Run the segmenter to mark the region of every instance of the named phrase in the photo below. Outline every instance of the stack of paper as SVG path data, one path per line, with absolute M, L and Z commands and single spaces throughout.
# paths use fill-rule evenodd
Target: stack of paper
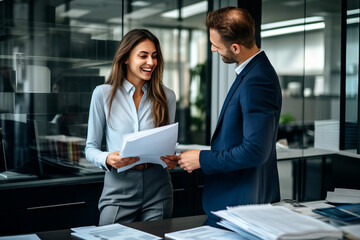
M 355 225 L 340 226 L 339 228 L 344 231 L 345 239 L 350 239 L 359 240 L 360 238 L 360 224 L 353 224 Z
M 118 169 L 118 172 L 124 171 L 136 165 L 144 163 L 148 163 L 161 164 L 165 169 L 166 165 L 160 158 L 160 156 L 171 155 L 175 154 L 177 144 L 178 132 L 178 123 L 173 124 L 169 125 L 146 130 L 130 134 L 124 135 L 123 140 L 122 149 L 120 153 L 121 157 L 138 157 L 141 159 L 135 163 L 122 168 Z
M 42 240 L 35 234 L 23 234 L 25 235 L 20 235 L 8 236 L 0 237 L 0 240 Z
M 135 229 L 119 224 L 111 224 L 107 225 L 98 227 L 94 226 L 90 226 L 74 228 L 70 229 L 75 232 L 70 233 L 77 237 L 88 240 L 130 240 L 128 239 L 135 240 L 144 240 L 142 239 L 151 240 L 157 240 L 163 238 Z
M 202 227 L 193 228 L 185 230 L 178 231 L 170 233 L 166 233 L 165 236 L 166 239 L 181 240 L 213 240 L 225 239 L 228 240 L 236 240 L 240 239 L 238 234 L 231 231 L 224 230 L 222 229 L 209 226 L 200 226 Z
M 322 120 L 320 121 L 315 121 L 314 132 L 314 148 L 332 150 L 339 150 L 339 133 L 340 129 L 339 125 L 339 121 L 335 120 Z
M 334 192 L 329 191 L 328 190 L 326 199 L 328 202 L 335 203 L 349 203 L 347 204 L 356 203 L 360 203 L 360 190 L 352 189 L 339 188 L 335 188 Z
M 179 144 L 177 147 L 177 152 L 181 153 L 182 151 L 186 151 L 191 149 L 202 150 L 209 150 L 212 148 L 208 145 L 192 144 Z
M 237 233 L 242 237 L 246 239 L 259 239 L 276 240 L 299 239 L 342 239 L 342 232 L 338 229 L 326 223 L 305 215 L 293 211 L 281 206 L 273 206 L 269 204 L 267 205 L 255 205 L 232 207 L 225 210 L 215 212 L 213 213 L 223 219 L 218 224 Z

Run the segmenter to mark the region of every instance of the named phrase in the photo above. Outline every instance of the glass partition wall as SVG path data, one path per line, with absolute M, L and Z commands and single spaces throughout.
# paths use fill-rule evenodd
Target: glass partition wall
M 344 122 L 345 122 L 343 138 L 344 143 L 343 145 L 344 149 L 357 149 L 357 154 L 360 154 L 360 129 L 359 125 L 360 117 L 359 111 L 360 107 L 359 100 L 359 60 L 360 62 L 359 53 L 359 32 L 360 1 L 347 0 L 346 3 L 346 7 L 344 10 L 346 24 L 346 39 L 345 62 L 346 60 L 345 77 L 345 97 L 345 113 Z
M 357 145 L 357 120 L 359 69 L 359 1 L 345 1 L 333 0 L 325 2 L 321 1 L 309 1 L 305 0 L 297 1 L 267 0 L 262 2 L 262 13 L 261 40 L 262 48 L 267 52 L 269 57 L 278 73 L 283 91 L 283 103 L 280 124 L 279 139 L 284 138 L 290 147 L 304 149 L 315 148 L 333 150 L 356 149 Z M 346 123 L 344 130 L 339 129 L 342 117 Z M 341 111 L 341 97 L 345 98 L 345 108 Z M 340 139 L 341 133 L 346 136 L 342 147 Z M 342 83 L 346 87 L 342 95 Z
M 19 177 L 53 177 L 60 173 L 69 174 L 92 174 L 100 171 L 87 162 L 83 154 L 86 139 L 88 112 L 92 91 L 98 85 L 104 83 L 110 71 L 113 57 L 119 43 L 125 33 L 134 28 L 145 28 L 153 32 L 160 40 L 165 62 L 165 67 L 163 81 L 164 85 L 174 90 L 177 97 L 177 108 L 176 117 L 180 126 L 179 143 L 205 143 L 205 101 L 204 97 L 205 69 L 207 54 L 207 34 L 204 23 L 207 10 L 207 1 L 174 1 L 164 0 L 130 1 L 94 0 L 32 1 L 16 1 L 6 0 L 0 2 L 0 108 L 1 150 L 0 172 L 10 170 L 19 173 Z
M 297 1 L 296 6 L 289 5 L 286 1 L 275 1 L 278 3 L 274 5 L 274 1 L 263 1 L 262 5 L 261 47 L 266 53 L 278 74 L 283 94 L 283 102 L 279 128 L 278 138 L 283 140 L 283 144 L 292 148 L 303 148 L 304 145 L 303 138 L 304 111 L 302 90 L 304 81 L 305 57 L 305 38 L 303 29 L 304 23 L 304 1 Z M 322 68 L 316 65 L 312 68 Z
M 322 199 L 326 193 L 326 178 L 332 176 L 324 176 L 324 171 L 332 166 L 323 155 L 339 150 L 354 153 L 359 145 L 359 136 L 358 127 L 359 122 L 357 110 L 359 106 L 358 91 L 359 85 L 359 2 L 334 0 L 324 2 L 319 0 L 312 1 L 304 0 L 295 1 L 273 0 L 262 0 L 261 46 L 265 51 L 278 73 L 281 84 L 283 96 L 283 102 L 278 135 L 279 142 L 295 152 L 299 153 L 299 161 L 279 163 L 280 177 L 294 179 L 298 178 L 297 174 L 303 174 L 300 178 L 302 189 L 296 189 L 295 183 L 281 181 L 282 189 L 290 189 L 298 191 L 301 196 L 296 196 L 292 193 L 285 193 L 285 197 L 291 197 L 303 200 L 309 199 L 305 193 L 311 191 L 311 188 L 318 185 L 321 190 L 311 193 L 311 198 Z M 305 160 L 310 156 L 315 156 L 320 156 L 309 161 Z M 285 166 L 286 171 L 280 171 Z
M 338 137 L 325 143 L 321 137 L 316 136 L 316 126 L 333 125 L 339 129 L 340 77 L 340 53 L 341 47 L 340 43 L 341 35 L 341 1 L 334 0 L 329 2 L 313 1 L 278 1 L 277 6 L 271 1 L 263 1 L 262 28 L 262 48 L 268 53 L 269 57 L 278 73 L 283 91 L 283 102 L 279 138 L 285 138 L 290 147 L 305 149 L 314 147 L 333 149 L 339 149 L 339 137 Z

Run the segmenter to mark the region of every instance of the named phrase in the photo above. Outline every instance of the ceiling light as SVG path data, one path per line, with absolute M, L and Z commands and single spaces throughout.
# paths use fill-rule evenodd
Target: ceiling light
M 165 3 L 160 3 L 150 7 L 142 8 L 131 12 L 124 15 L 124 18 L 137 19 L 142 19 L 159 13 L 163 11 L 165 7 Z M 123 20 L 121 17 L 117 17 L 115 18 L 111 18 L 106 21 L 109 23 L 116 23 L 118 24 L 123 22 Z
M 150 3 L 145 1 L 135 1 L 131 3 L 132 6 L 139 7 L 145 7 L 150 5 Z
M 360 22 L 360 18 L 358 17 L 354 18 L 348 18 L 347 20 L 347 24 L 352 24 L 359 23 Z
M 325 27 L 325 23 L 323 22 L 319 22 L 321 23 L 306 24 L 305 27 L 305 31 L 309 31 L 313 30 L 324 29 Z
M 283 21 L 270 23 L 264 24 L 261 25 L 261 29 L 264 30 L 278 28 L 283 27 L 287 27 L 295 25 L 299 25 L 301 24 L 308 23 L 319 22 L 324 20 L 324 18 L 319 16 L 313 16 L 315 17 L 310 17 L 304 18 L 294 19 Z
M 283 5 L 291 7 L 296 7 L 302 5 L 303 5 L 303 1 L 301 0 L 300 1 L 296 0 L 297 1 L 285 1 L 284 0 Z
M 71 10 L 64 12 L 60 14 L 61 17 L 78 18 L 79 18 L 89 13 L 90 12 L 89 10 L 79 9 L 71 9 Z
M 152 8 L 143 8 L 132 12 L 124 15 L 126 16 L 124 17 L 128 17 L 132 19 L 142 19 L 146 17 L 154 15 L 159 13 L 163 10 L 162 8 L 154 7 Z
M 261 36 L 262 38 L 275 36 L 289 34 L 299 32 L 314 30 L 322 29 L 325 28 L 325 23 L 321 22 L 320 23 L 316 23 L 303 25 L 294 26 L 281 28 L 268 30 L 264 31 L 261 31 Z
M 347 15 L 353 15 L 360 14 L 360 9 L 353 9 L 351 10 L 347 10 Z
M 111 18 L 106 21 L 109 23 L 122 23 L 123 22 L 121 17 L 116 17 L 118 18 Z
M 182 18 L 186 18 L 192 16 L 202 13 L 207 12 L 208 8 L 208 1 L 204 1 L 200 2 L 190 5 L 181 8 L 181 12 Z M 163 17 L 172 18 L 176 19 L 179 18 L 179 9 L 175 9 L 170 11 L 162 13 L 161 16 Z

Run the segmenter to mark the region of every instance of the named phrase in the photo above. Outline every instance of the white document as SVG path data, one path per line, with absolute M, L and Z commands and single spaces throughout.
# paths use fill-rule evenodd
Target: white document
M 24 235 L 18 235 L 10 236 L 0 237 L 0 240 L 42 240 L 35 234 L 26 234 Z
M 71 234 L 77 237 L 88 240 L 125 240 L 129 239 L 136 240 L 144 240 L 142 239 L 151 240 L 158 240 L 163 238 L 135 229 L 119 224 L 109 224 L 111 225 L 98 226 L 100 227 L 93 226 L 74 228 L 70 229 L 73 231 Z
M 213 213 L 223 219 L 219 224 L 244 236 L 248 234 L 250 239 L 256 239 L 253 237 L 269 240 L 307 239 L 320 239 L 324 238 L 329 239 L 342 239 L 342 232 L 338 229 L 328 224 L 313 218 L 293 211 L 282 206 L 273 206 L 269 205 L 255 205 L 232 207 L 225 210 L 218 211 Z
M 345 233 L 351 235 L 347 237 L 350 239 L 360 239 L 360 224 L 353 224 L 355 225 L 340 226 L 339 228 L 345 232 Z
M 173 124 L 164 126 L 150 129 L 138 132 L 125 135 L 123 139 L 122 149 L 120 152 L 120 157 L 138 157 L 141 159 L 135 163 L 122 168 L 118 168 L 118 172 L 124 171 L 131 168 L 136 165 L 144 163 L 148 163 L 161 164 L 165 169 L 166 165 L 160 158 L 160 156 L 171 155 L 175 154 L 177 144 L 178 132 L 178 122 Z
M 191 149 L 202 150 L 209 150 L 212 148 L 208 145 L 191 144 L 179 144 L 177 148 L 177 152 L 179 152 L 186 151 Z
M 181 240 L 217 240 L 221 239 L 232 240 L 238 240 L 240 236 L 236 233 L 229 231 L 209 226 L 200 226 L 202 227 L 193 228 L 185 230 L 178 231 L 170 233 L 166 233 L 165 236 L 166 239 Z
M 335 188 L 334 191 L 334 192 L 329 191 L 328 190 L 326 199 L 328 202 L 335 203 L 350 203 L 354 204 L 356 203 L 360 203 L 360 190 L 352 189 L 339 188 Z

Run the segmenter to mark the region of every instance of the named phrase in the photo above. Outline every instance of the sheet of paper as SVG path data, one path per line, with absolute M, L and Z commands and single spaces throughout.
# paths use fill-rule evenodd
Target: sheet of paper
M 202 150 L 209 150 L 212 148 L 208 145 L 191 144 L 179 144 L 177 148 L 177 152 L 181 153 L 182 151 L 186 151 L 191 149 Z
M 360 239 L 360 224 L 353 224 L 355 225 L 340 226 L 339 228 L 348 234 L 349 234 L 354 237 L 358 239 Z
M 230 240 L 235 240 L 239 239 L 239 235 L 236 233 L 229 231 L 209 226 L 200 226 L 202 227 L 193 228 L 189 229 L 165 234 L 166 239 L 181 240 L 213 240 L 225 239 Z
M 360 199 L 360 190 L 355 189 L 339 188 L 335 188 L 334 191 L 335 193 L 341 195 L 350 196 L 359 197 Z
M 26 235 L 22 235 L 8 236 L 0 237 L 0 240 L 40 240 L 40 238 L 35 234 L 24 234 Z
M 350 189 L 339 188 L 335 188 L 334 192 L 329 191 L 328 190 L 326 199 L 328 202 L 335 203 L 360 203 L 360 190 Z
M 100 240 L 104 239 L 109 240 L 129 240 L 127 239 L 136 240 L 144 240 L 142 239 L 151 240 L 158 240 L 163 238 L 135 229 L 119 224 L 111 224 L 109 225 L 101 226 L 97 227 L 93 226 L 86 227 L 72 228 L 73 233 L 70 234 L 78 237 L 89 240 Z
M 176 150 L 178 134 L 178 123 L 174 123 L 174 124 L 146 130 L 130 134 L 125 135 L 123 139 L 123 148 L 119 154 L 123 157 L 138 157 L 141 159 L 135 163 L 119 169 L 118 168 L 118 172 L 124 171 L 131 168 L 136 165 L 144 163 L 153 163 L 162 165 L 165 169 L 166 165 L 160 158 L 160 156 L 169 155 L 173 155 Z

